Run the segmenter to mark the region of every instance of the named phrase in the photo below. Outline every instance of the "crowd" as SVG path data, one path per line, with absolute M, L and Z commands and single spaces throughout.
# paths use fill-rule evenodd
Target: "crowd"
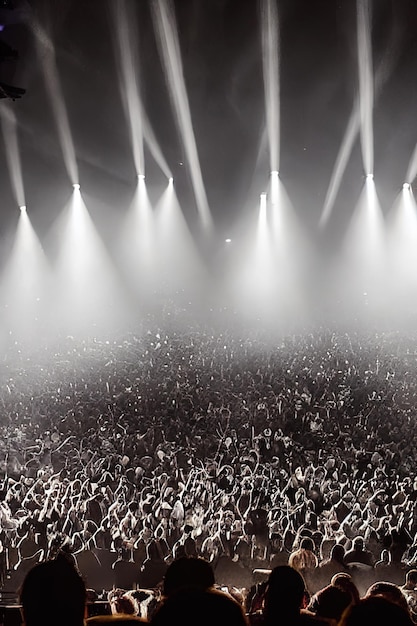
M 416 430 L 414 426 L 417 391 L 417 340 L 408 334 L 337 332 L 321 329 L 302 334 L 270 337 L 260 331 L 245 333 L 193 324 L 180 326 L 167 321 L 118 338 L 82 340 L 69 336 L 29 353 L 12 343 L 0 362 L 0 576 L 3 589 L 16 589 L 34 563 L 53 557 L 61 549 L 73 554 L 90 587 L 100 590 L 116 587 L 156 588 L 171 561 L 180 556 L 202 556 L 212 564 L 218 583 L 248 588 L 254 581 L 252 570 L 267 570 L 288 562 L 302 572 L 313 594 L 338 571 L 353 571 L 361 586 L 381 577 L 399 584 L 415 563 L 417 542 Z
M 278 566 L 272 569 L 264 586 L 245 598 L 236 597 L 236 593 L 216 588 L 214 572 L 208 562 L 200 558 L 183 557 L 173 561 L 167 570 L 160 595 L 149 614 L 143 617 L 137 602 L 138 591 L 126 592 L 111 603 L 111 611 L 89 617 L 88 594 L 84 580 L 68 555 L 60 554 L 55 559 L 43 562 L 31 568 L 23 582 L 20 597 L 25 626 L 53 626 L 57 621 L 65 626 L 132 626 L 138 626 L 138 622 L 149 623 L 153 626 L 169 626 L 176 624 L 191 626 L 197 623 L 203 626 L 270 626 L 291 624 L 299 626 L 368 626 L 372 624 L 391 624 L 397 626 L 412 626 L 417 617 L 407 599 L 416 593 L 415 588 L 417 569 L 408 575 L 406 584 L 402 588 L 389 582 L 379 582 L 370 586 L 362 598 L 351 577 L 343 572 L 333 576 L 330 582 L 311 598 L 308 592 L 304 578 L 298 570 L 288 565 Z

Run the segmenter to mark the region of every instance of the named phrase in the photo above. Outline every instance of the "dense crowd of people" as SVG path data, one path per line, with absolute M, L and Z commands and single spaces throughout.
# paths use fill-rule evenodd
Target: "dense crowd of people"
M 414 569 L 417 538 L 416 432 L 413 426 L 417 392 L 417 340 L 408 334 L 335 332 L 325 329 L 285 336 L 238 332 L 190 323 L 178 326 L 173 319 L 118 338 L 79 340 L 71 336 L 30 353 L 14 342 L 4 353 L 0 367 L 1 438 L 0 573 L 3 589 L 17 588 L 29 568 L 63 549 L 73 554 L 90 587 L 100 590 L 116 587 L 155 588 L 172 560 L 181 556 L 202 556 L 211 563 L 219 584 L 247 588 L 254 582 L 253 573 L 289 563 L 304 574 L 311 594 L 317 592 L 337 571 L 353 572 L 361 586 L 382 578 L 403 585 L 406 570 Z

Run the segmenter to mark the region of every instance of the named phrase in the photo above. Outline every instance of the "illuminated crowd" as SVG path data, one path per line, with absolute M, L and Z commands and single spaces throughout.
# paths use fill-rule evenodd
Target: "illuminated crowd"
M 156 587 L 171 560 L 183 555 L 201 556 L 210 561 L 220 584 L 249 588 L 254 581 L 252 572 L 298 560 L 312 593 L 328 582 L 326 576 L 338 569 L 338 558 L 347 572 L 349 558 L 344 557 L 363 543 L 363 574 L 368 582 L 378 578 L 378 569 L 394 582 L 403 582 L 405 571 L 414 567 L 417 542 L 417 499 L 415 410 L 417 389 L 416 343 L 410 335 L 332 332 L 325 329 L 273 338 L 259 331 L 248 334 L 196 324 L 159 326 L 152 323 L 122 338 L 78 340 L 71 336 L 27 354 L 11 345 L 1 364 L 1 447 L 0 561 L 3 586 L 16 585 L 34 563 L 54 555 L 61 548 L 72 553 L 88 574 L 91 588 L 108 589 L 115 583 L 114 561 L 133 563 L 138 584 L 146 589 Z M 325 576 L 319 565 L 328 561 L 335 544 L 343 550 Z

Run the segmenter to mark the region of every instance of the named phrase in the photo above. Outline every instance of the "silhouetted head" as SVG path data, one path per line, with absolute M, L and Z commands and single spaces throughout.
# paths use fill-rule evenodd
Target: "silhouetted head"
M 313 597 L 308 608 L 319 617 L 336 620 L 338 622 L 343 613 L 352 602 L 351 594 L 339 588 L 329 585 L 318 592 Z
M 351 596 L 353 603 L 358 603 L 360 599 L 360 595 L 358 590 L 352 578 L 348 573 L 341 572 L 334 575 L 331 580 L 331 585 L 349 593 Z
M 30 570 L 26 576 L 21 589 L 20 598 L 24 619 L 26 626 L 54 626 L 58 623 L 64 626 L 82 626 L 85 614 L 86 594 L 85 584 L 81 576 L 74 566 L 65 556 L 59 555 L 56 560 L 48 561 L 39 564 Z
M 359 603 L 348 608 L 342 617 L 339 626 L 370 626 L 371 624 L 377 626 L 412 626 L 413 623 L 409 613 L 398 605 L 380 596 L 363 598 Z
M 407 572 L 405 580 L 406 584 L 408 584 L 416 586 L 417 584 L 417 570 L 415 569 L 413 569 L 408 572 Z
M 213 589 L 201 589 L 193 588 L 189 589 L 183 588 L 167 597 L 154 614 L 151 621 L 151 626 L 172 626 L 177 623 L 183 626 L 222 626 L 249 626 L 242 607 L 231 596 Z
M 168 596 L 182 588 L 187 587 L 194 587 L 204 590 L 212 587 L 215 583 L 215 579 L 213 570 L 210 564 L 203 559 L 194 557 L 182 557 L 173 561 L 169 566 L 165 574 L 163 588 L 164 595 Z
M 278 566 L 272 570 L 268 579 L 264 599 L 264 615 L 267 622 L 275 621 L 279 615 L 298 615 L 303 603 L 305 587 L 305 582 L 301 574 L 293 568 L 289 566 Z
M 342 544 L 337 544 L 332 547 L 330 555 L 331 558 L 339 563 L 343 563 L 345 554 L 345 550 Z
M 379 596 L 384 598 L 391 602 L 397 604 L 403 608 L 404 610 L 408 611 L 408 607 L 407 600 L 405 596 L 399 587 L 393 583 L 385 581 L 380 581 L 375 583 L 369 587 L 366 593 L 366 597 L 372 597 Z

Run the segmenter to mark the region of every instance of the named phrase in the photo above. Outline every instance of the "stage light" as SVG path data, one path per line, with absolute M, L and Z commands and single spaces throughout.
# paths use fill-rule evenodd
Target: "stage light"
M 228 239 L 225 239 L 226 244 L 227 243 L 231 243 L 232 240 L 230 238 L 226 238 Z
M 279 171 L 275 170 L 272 170 L 270 174 L 271 174 L 271 177 L 278 177 L 279 175 Z
M 75 191 L 79 191 L 80 189 L 80 184 L 76 184 L 78 183 L 74 184 L 73 183 L 73 188 Z
M 410 190 L 411 186 L 410 183 L 404 183 L 403 185 L 403 189 L 406 190 Z
M 25 205 L 23 205 L 19 207 L 21 212 L 24 213 L 26 213 L 26 209 L 27 210 Z
M 374 179 L 374 175 L 371 173 L 370 173 L 366 175 L 366 180 L 372 180 Z
M 141 180 L 145 180 L 145 175 L 143 174 L 138 174 L 138 179 Z
M 173 177 L 169 177 L 168 181 L 170 185 L 173 185 L 174 180 Z

